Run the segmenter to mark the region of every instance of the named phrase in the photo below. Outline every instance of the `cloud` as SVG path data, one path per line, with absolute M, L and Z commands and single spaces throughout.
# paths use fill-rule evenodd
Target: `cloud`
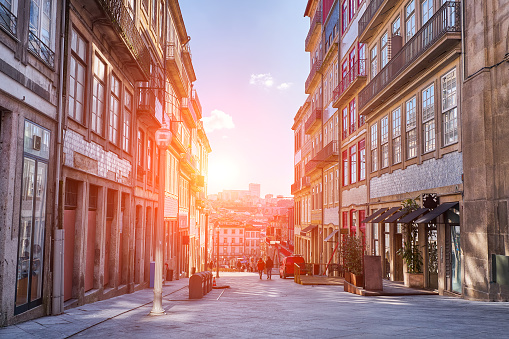
M 273 86 L 274 82 L 273 78 L 270 73 L 266 73 L 264 74 L 251 74 L 249 83 L 252 85 L 258 85 L 270 88 L 271 87 Z
M 278 90 L 286 90 L 290 88 L 290 87 L 294 84 L 290 82 L 288 83 L 282 83 L 279 85 L 277 87 Z
M 203 121 L 204 128 L 207 133 L 211 132 L 215 130 L 228 129 L 232 129 L 235 127 L 232 116 L 227 114 L 222 111 L 216 109 L 212 111 L 210 117 L 203 117 L 202 121 Z

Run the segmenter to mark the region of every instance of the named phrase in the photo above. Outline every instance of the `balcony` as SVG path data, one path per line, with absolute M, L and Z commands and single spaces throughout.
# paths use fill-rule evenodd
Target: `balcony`
M 359 112 L 364 115 L 368 114 L 373 109 L 396 94 L 416 76 L 430 66 L 438 58 L 450 51 L 458 50 L 446 56 L 450 59 L 455 58 L 460 51 L 457 47 L 461 39 L 460 8 L 460 2 L 446 2 L 430 19 L 401 49 L 390 61 L 359 93 Z M 443 63 L 449 61 L 442 58 Z
M 308 119 L 305 124 L 305 134 L 312 134 L 321 124 L 322 115 L 322 111 L 321 104 L 316 104 L 312 111 L 311 115 Z
M 194 111 L 194 109 L 190 99 L 185 97 L 184 96 L 181 100 L 181 111 L 183 120 L 191 127 L 194 128 L 197 126 L 196 123 L 198 120 Z
M 188 173 L 195 174 L 197 171 L 197 164 L 196 159 L 192 156 L 190 152 L 186 152 L 181 154 L 180 168 Z
M 392 14 L 391 10 L 398 2 L 398 0 L 371 0 L 368 5 L 363 15 L 359 20 L 358 25 L 358 36 L 359 42 L 366 43 L 375 35 L 376 35 L 381 24 L 385 21 L 386 17 Z
M 291 186 L 291 193 L 292 195 L 296 193 L 305 188 L 306 188 L 310 187 L 311 183 L 310 177 L 309 176 L 305 176 L 303 177 L 302 177 L 293 184 Z
M 314 64 L 312 66 L 310 70 L 310 73 L 305 83 L 305 93 L 307 94 L 311 94 L 310 89 L 311 88 L 315 86 L 319 81 L 320 80 L 318 76 L 322 63 L 322 60 L 316 60 Z
M 137 27 L 136 23 L 132 18 L 127 8 L 122 0 L 84 0 L 79 3 L 90 15 L 93 21 L 101 24 L 97 26 L 102 28 L 102 34 L 104 41 L 108 41 L 114 48 L 116 55 L 120 57 L 120 61 L 131 73 L 136 81 L 148 81 L 150 77 L 150 54 Z
M 367 79 L 366 74 L 366 59 L 361 59 L 356 62 L 353 67 L 343 78 L 336 88 L 333 93 L 333 108 L 339 108 L 350 99 L 357 89 L 363 85 Z
M 310 22 L 310 28 L 305 41 L 305 49 L 306 53 L 311 51 L 311 46 L 312 46 L 311 42 L 315 41 L 317 37 L 319 37 L 321 31 L 322 19 L 322 12 L 321 10 L 317 10 L 314 15 Z
M 166 63 L 166 67 L 167 75 L 171 81 L 179 97 L 188 97 L 189 89 L 189 80 L 185 71 L 183 65 L 177 46 L 173 43 L 169 43 L 167 46 Z
M 163 107 L 159 100 L 157 94 L 159 90 L 154 88 L 144 87 L 138 87 L 136 90 L 138 107 L 137 110 L 137 118 L 149 127 L 158 128 L 162 126 L 163 120 Z
M 170 119 L 171 123 L 170 124 L 170 129 L 172 133 L 172 146 L 177 152 L 181 153 L 185 153 L 186 149 L 183 144 L 182 135 L 180 131 L 178 119 L 174 116 L 171 116 Z
M 9 33 L 14 37 L 16 34 L 17 19 L 15 15 L 1 2 L 0 3 L 0 26 L 7 30 L 8 34 Z
M 339 144 L 337 140 L 333 140 L 322 149 L 317 154 L 311 161 L 317 162 L 317 167 L 321 168 L 326 167 L 330 163 L 339 163 Z
M 202 117 L 202 107 L 197 93 L 195 89 L 193 89 L 192 92 L 192 103 L 195 110 L 196 115 L 198 120 L 200 120 Z
M 196 81 L 196 77 L 194 69 L 192 62 L 192 56 L 190 46 L 188 42 L 185 46 L 183 46 L 182 52 L 182 56 L 183 62 L 190 80 L 192 82 Z
M 54 62 L 55 54 L 49 46 L 48 46 L 34 34 L 29 30 L 29 40 L 28 49 L 36 55 L 40 59 L 50 67 L 54 67 Z

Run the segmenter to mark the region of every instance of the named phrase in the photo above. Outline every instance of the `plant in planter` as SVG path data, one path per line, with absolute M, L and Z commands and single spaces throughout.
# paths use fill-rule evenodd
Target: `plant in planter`
M 349 282 L 357 286 L 363 286 L 363 247 L 361 238 L 350 235 L 348 235 L 342 239 L 341 253 L 343 260 L 343 264 L 346 272 L 345 275 L 345 279 Z
M 406 239 L 402 248 L 396 252 L 401 256 L 406 265 L 407 271 L 405 275 L 405 285 L 409 287 L 423 287 L 424 282 L 423 271 L 423 259 L 417 243 L 418 235 L 418 225 L 412 222 L 405 224 Z M 419 207 L 415 199 L 407 199 L 403 201 L 402 205 L 407 214 L 415 210 Z

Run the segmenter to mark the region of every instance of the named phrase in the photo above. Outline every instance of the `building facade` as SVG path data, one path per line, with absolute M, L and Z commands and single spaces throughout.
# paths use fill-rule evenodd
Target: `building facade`
M 2 26 L 2 49 L 11 50 L 12 58 L 5 58 L 2 112 L 2 154 L 10 154 L 5 170 L 11 180 L 2 182 L 2 190 L 17 192 L 1 203 L 13 223 L 8 237 L 6 228 L 2 227 L 2 258 L 14 265 L 3 266 L 0 281 L 2 297 L 2 326 L 50 313 L 59 314 L 65 309 L 149 287 L 151 264 L 155 259 L 157 225 L 164 227 L 163 256 L 166 277 L 179 279 L 189 274 L 192 267 L 201 269 L 205 266 L 206 221 L 205 204 L 209 143 L 201 122 L 201 104 L 192 83 L 196 80 L 189 43 L 178 1 L 70 1 L 62 3 L 49 0 L 36 14 L 39 7 L 30 6 L 30 21 L 23 2 L 11 2 L 11 8 L 1 5 L 2 17 L 9 18 L 8 24 Z M 171 130 L 171 144 L 166 148 L 158 148 L 155 132 L 163 126 Z M 11 259 L 4 249 L 20 255 Z M 40 18 L 40 22 L 32 22 L 34 17 Z M 26 93 L 17 99 L 17 92 Z
M 61 54 L 62 42 L 59 38 L 62 26 L 62 2 L 46 1 L 44 6 L 30 6 L 30 2 L 18 1 L 0 3 L 0 52 L 2 56 L 0 63 L 0 152 L 3 160 L 0 165 L 0 259 L 0 326 L 25 320 L 47 314 L 50 310 L 52 293 L 50 273 L 52 269 L 53 230 L 58 221 L 57 199 L 59 192 L 59 180 L 58 163 L 60 159 L 58 150 L 61 140 L 60 125 L 60 113 L 63 104 L 60 99 L 61 83 Z

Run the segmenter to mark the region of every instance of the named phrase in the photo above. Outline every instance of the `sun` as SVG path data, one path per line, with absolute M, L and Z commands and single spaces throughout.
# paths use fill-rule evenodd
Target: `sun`
M 210 192 L 221 191 L 224 189 L 233 189 L 238 180 L 238 176 L 239 168 L 237 162 L 231 158 L 222 156 L 217 158 L 210 156 L 208 166 L 208 188 Z

